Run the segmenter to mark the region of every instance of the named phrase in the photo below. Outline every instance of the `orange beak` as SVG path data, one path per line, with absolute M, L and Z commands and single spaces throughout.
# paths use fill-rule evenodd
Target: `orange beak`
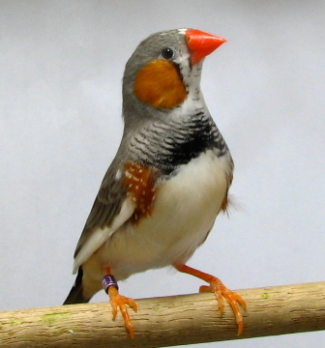
M 196 29 L 187 30 L 185 35 L 186 37 L 187 45 L 191 53 L 191 61 L 192 65 L 196 64 L 203 58 L 211 53 L 222 44 L 228 40 L 224 39 L 208 33 L 206 33 Z

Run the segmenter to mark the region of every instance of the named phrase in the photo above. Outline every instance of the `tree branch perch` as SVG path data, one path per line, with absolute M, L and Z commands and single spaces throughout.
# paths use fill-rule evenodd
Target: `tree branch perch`
M 136 333 L 134 341 L 130 339 L 124 327 L 120 314 L 115 321 L 111 321 L 111 309 L 109 303 L 98 303 L 0 312 L 0 341 L 1 347 L 57 347 L 100 348 L 139 347 L 143 348 L 168 346 L 265 336 L 321 330 L 325 330 L 325 282 L 284 286 L 241 290 L 235 291 L 244 298 L 249 308 L 244 315 L 244 333 L 240 338 L 236 336 L 237 329 L 231 309 L 226 304 L 223 316 L 218 312 L 218 306 L 213 294 L 199 294 L 137 300 L 139 310 L 137 314 L 130 310 L 130 314 Z

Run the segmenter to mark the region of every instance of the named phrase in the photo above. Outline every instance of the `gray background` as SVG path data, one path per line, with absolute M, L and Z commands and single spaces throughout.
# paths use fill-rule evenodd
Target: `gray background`
M 324 1 L 102 1 L 31 1 L 1 0 L 0 5 L 0 130 L 1 196 L 0 219 L 1 310 L 60 305 L 65 298 L 74 280 L 71 274 L 72 254 L 102 178 L 118 147 L 122 132 L 121 109 L 121 80 L 125 63 L 139 42 L 153 32 L 180 27 L 194 27 L 227 38 L 228 42 L 206 59 L 202 79 L 202 88 L 207 104 L 230 148 L 235 161 L 236 171 L 231 192 L 237 202 L 229 217 L 220 216 L 211 235 L 190 261 L 189 265 L 217 275 L 232 289 L 301 283 L 324 280 L 325 242 L 324 226 L 325 116 L 324 80 L 325 76 L 324 53 L 325 5 Z M 191 293 L 196 292 L 202 281 L 163 268 L 133 276 L 120 284 L 122 294 L 136 298 Z M 325 334 L 321 332 L 206 344 L 199 347 L 319 347 L 325 345 Z M 103 292 L 93 300 L 105 302 L 106 296 Z

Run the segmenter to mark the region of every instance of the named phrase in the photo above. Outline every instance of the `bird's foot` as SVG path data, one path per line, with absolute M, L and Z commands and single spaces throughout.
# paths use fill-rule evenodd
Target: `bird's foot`
M 221 314 L 223 314 L 224 308 L 224 297 L 231 307 L 234 314 L 238 329 L 237 335 L 240 336 L 243 332 L 244 325 L 243 322 L 243 317 L 240 311 L 240 306 L 245 309 L 247 308 L 246 303 L 241 296 L 240 296 L 226 287 L 218 278 L 212 276 L 210 277 L 214 278 L 209 281 L 210 285 L 208 286 L 204 285 L 200 287 L 199 292 L 211 292 L 215 294 L 219 305 L 219 309 Z
M 127 329 L 129 333 L 131 338 L 133 339 L 135 335 L 133 326 L 130 318 L 129 315 L 127 306 L 131 307 L 134 311 L 137 311 L 137 305 L 135 301 L 133 299 L 120 295 L 118 291 L 115 287 L 111 286 L 108 290 L 108 294 L 110 298 L 110 302 L 112 307 L 113 320 L 115 320 L 118 310 L 120 310 L 124 319 L 126 329 Z
M 237 336 L 242 335 L 244 326 L 243 321 L 243 317 L 240 311 L 240 307 L 247 309 L 246 303 L 241 296 L 230 290 L 222 283 L 220 279 L 211 275 L 197 270 L 183 264 L 180 265 L 174 265 L 175 268 L 181 272 L 185 273 L 190 274 L 205 281 L 211 285 L 207 286 L 205 285 L 200 287 L 200 292 L 211 292 L 215 294 L 218 301 L 220 313 L 222 314 L 224 310 L 224 297 L 231 307 L 234 314 L 238 329 Z
M 116 280 L 114 276 L 110 273 L 110 269 L 107 267 L 104 269 L 105 275 L 102 279 L 102 284 L 104 289 L 109 296 L 112 309 L 113 321 L 116 318 L 118 310 L 120 310 L 122 314 L 125 324 L 125 326 L 129 333 L 131 338 L 133 339 L 135 335 L 133 326 L 130 318 L 128 312 L 127 306 L 131 307 L 133 310 L 137 311 L 137 305 L 133 299 L 126 297 L 120 295 L 118 291 L 118 285 Z

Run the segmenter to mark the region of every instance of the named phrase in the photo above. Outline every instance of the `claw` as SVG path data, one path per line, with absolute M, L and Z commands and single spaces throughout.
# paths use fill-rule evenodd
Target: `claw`
M 127 297 L 121 296 L 116 288 L 112 286 L 108 290 L 108 294 L 110 298 L 110 302 L 112 307 L 112 314 L 113 320 L 115 320 L 117 313 L 117 312 L 119 308 L 121 312 L 124 319 L 126 329 L 127 329 L 132 339 L 135 337 L 134 329 L 130 318 L 128 312 L 127 305 L 133 309 L 135 311 L 137 311 L 137 305 L 133 299 Z
M 118 286 L 117 282 L 115 278 L 111 273 L 110 267 L 104 267 L 104 275 L 102 279 L 102 283 L 104 290 L 108 293 L 112 309 L 112 319 L 115 320 L 118 310 L 120 310 L 122 314 L 125 324 L 125 326 L 129 333 L 131 338 L 133 339 L 135 335 L 133 326 L 130 318 L 128 312 L 127 305 L 137 312 L 137 306 L 134 300 L 120 295 L 118 291 Z
M 214 279 L 210 280 L 210 286 L 200 286 L 200 292 L 211 292 L 215 294 L 217 298 L 219 306 L 220 313 L 223 314 L 224 306 L 224 297 L 231 307 L 234 314 L 238 329 L 237 335 L 240 336 L 243 332 L 244 325 L 243 324 L 243 318 L 238 305 L 245 309 L 247 308 L 246 303 L 239 295 L 234 292 L 230 290 L 217 278 L 213 277 Z
M 207 286 L 205 285 L 201 286 L 199 290 L 201 292 L 211 292 L 215 294 L 218 302 L 220 313 L 223 314 L 224 308 L 224 300 L 225 298 L 230 305 L 235 316 L 236 323 L 238 327 L 237 335 L 240 336 L 243 332 L 244 326 L 243 321 L 243 317 L 240 311 L 240 305 L 245 311 L 247 307 L 246 303 L 241 296 L 230 290 L 221 282 L 221 280 L 211 275 L 204 273 L 192 268 L 182 264 L 183 265 L 175 265 L 176 269 L 182 272 L 190 274 L 199 278 L 211 284 Z

